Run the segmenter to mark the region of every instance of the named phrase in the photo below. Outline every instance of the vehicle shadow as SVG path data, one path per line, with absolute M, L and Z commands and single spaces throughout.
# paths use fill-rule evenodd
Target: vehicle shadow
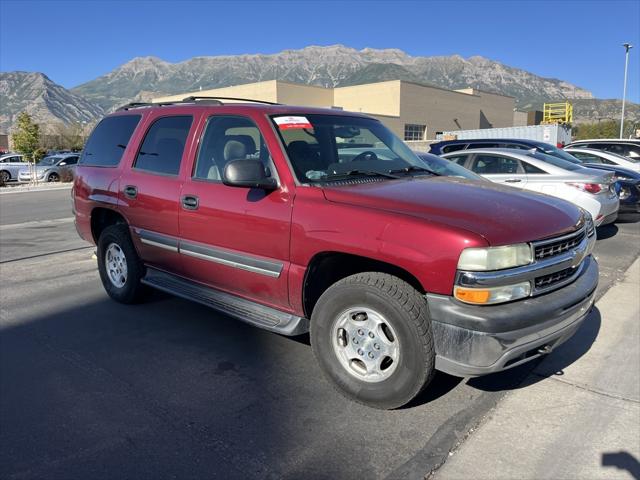
M 603 453 L 601 459 L 601 465 L 604 467 L 614 467 L 620 470 L 627 471 L 636 480 L 640 480 L 640 462 L 631 454 L 625 451 L 618 452 L 611 452 Z
M 468 380 L 467 384 L 484 391 L 500 391 L 506 389 L 512 390 L 526 387 L 554 375 L 560 376 L 564 374 L 563 370 L 575 362 L 588 352 L 598 336 L 602 321 L 598 308 L 594 307 L 583 324 L 571 338 L 547 355 L 511 370 Z M 521 377 L 520 381 L 515 384 L 510 384 L 514 376 Z M 530 374 L 535 370 L 535 375 Z
M 625 224 L 630 223 L 636 223 L 640 222 L 640 213 L 620 213 L 616 222 L 617 223 Z
M 597 241 L 604 240 L 612 237 L 616 235 L 618 231 L 618 227 L 613 223 L 607 225 L 601 226 L 596 228 L 597 234 Z

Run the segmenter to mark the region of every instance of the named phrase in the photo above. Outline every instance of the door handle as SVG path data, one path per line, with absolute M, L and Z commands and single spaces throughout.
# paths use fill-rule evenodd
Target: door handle
M 505 183 L 518 183 L 522 181 L 523 180 L 515 178 L 505 179 Z
M 135 199 L 137 196 L 137 187 L 132 185 L 126 185 L 123 191 L 124 195 L 128 197 L 128 198 Z
M 183 208 L 190 210 L 195 210 L 197 209 L 199 205 L 199 201 L 197 196 L 191 195 L 186 195 L 182 197 L 181 201 Z

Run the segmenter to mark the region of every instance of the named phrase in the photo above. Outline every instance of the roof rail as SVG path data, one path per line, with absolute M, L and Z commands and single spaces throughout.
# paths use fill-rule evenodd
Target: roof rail
M 257 103 L 269 105 L 282 105 L 278 103 L 260 100 L 235 97 L 222 97 L 200 96 L 190 96 L 179 100 L 155 103 L 151 102 L 131 102 L 116 109 L 116 111 L 126 111 L 134 108 L 151 107 L 177 105 L 188 103 L 209 103 L 217 105 L 224 105 L 223 101 L 226 100 L 238 102 L 244 102 Z
M 237 97 L 232 97 L 210 96 L 190 96 L 183 99 L 182 102 L 193 102 L 201 100 L 207 101 L 208 100 L 217 100 L 221 105 L 223 100 L 228 100 L 241 102 L 245 102 L 258 103 L 270 105 L 282 105 L 279 103 L 272 102 L 261 100 L 252 99 Z

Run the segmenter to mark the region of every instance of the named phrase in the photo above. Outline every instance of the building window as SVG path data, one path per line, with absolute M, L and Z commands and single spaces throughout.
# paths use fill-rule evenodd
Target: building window
M 420 141 L 425 139 L 426 125 L 410 124 L 405 124 L 404 137 L 404 141 Z

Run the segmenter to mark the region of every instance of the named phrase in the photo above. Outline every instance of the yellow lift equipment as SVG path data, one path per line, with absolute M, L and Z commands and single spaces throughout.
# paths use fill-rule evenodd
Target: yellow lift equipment
M 545 103 L 543 111 L 543 124 L 571 124 L 573 119 L 573 106 L 568 101 L 563 103 Z

